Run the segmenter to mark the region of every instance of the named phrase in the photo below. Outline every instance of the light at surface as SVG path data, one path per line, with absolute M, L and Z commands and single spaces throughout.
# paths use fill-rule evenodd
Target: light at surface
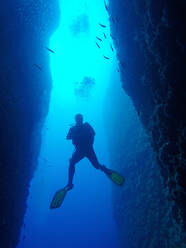
M 90 1 L 92 0 L 74 0 L 72 1 L 67 0 L 63 1 L 60 1 L 61 13 L 61 20 L 59 28 L 53 36 L 50 43 L 50 48 L 54 50 L 56 54 L 51 54 L 51 67 L 53 82 L 53 89 L 52 96 L 55 101 L 61 102 L 61 106 L 68 106 L 68 108 L 75 106 L 80 108 L 85 105 L 84 100 L 75 95 L 75 83 L 82 81 L 84 77 L 90 77 L 95 79 L 95 84 L 91 91 L 90 97 L 88 100 L 89 104 L 94 104 L 94 102 L 103 97 L 108 84 L 110 67 L 112 67 L 112 62 L 114 54 L 110 47 L 111 42 L 108 18 L 109 18 L 104 6 L 104 1 L 98 0 Z M 73 33 L 73 27 L 79 27 L 79 32 Z M 98 24 L 101 23 L 107 26 L 105 29 Z M 106 60 L 103 56 L 104 55 L 111 59 Z M 97 40 L 96 36 L 102 39 L 102 41 Z M 83 23 L 80 22 L 85 21 L 85 27 L 83 28 Z M 100 45 L 100 48 L 97 47 L 96 42 Z M 104 38 L 104 32 L 107 38 Z

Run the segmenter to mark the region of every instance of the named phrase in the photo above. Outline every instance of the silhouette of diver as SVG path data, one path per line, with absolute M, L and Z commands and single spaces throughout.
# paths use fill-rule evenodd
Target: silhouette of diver
M 83 115 L 79 114 L 76 114 L 75 117 L 76 125 L 70 128 L 66 138 L 68 140 L 72 140 L 72 144 L 75 146 L 75 150 L 70 160 L 69 168 L 69 172 L 68 185 L 66 186 L 69 190 L 73 188 L 73 179 L 75 172 L 75 165 L 81 160 L 86 157 L 96 169 L 99 169 L 104 172 L 107 173 L 109 172 L 109 169 L 99 163 L 93 147 L 95 132 L 94 130 L 89 123 L 85 122 L 84 124 L 83 121 Z
M 97 169 L 99 169 L 105 173 L 109 178 L 109 179 L 117 185 L 122 186 L 125 180 L 124 177 L 115 171 L 107 168 L 99 163 L 93 147 L 95 132 L 93 128 L 87 122 L 83 123 L 83 117 L 81 114 L 77 114 L 75 117 L 76 124 L 72 127 L 70 129 L 68 133 L 66 138 L 69 140 L 72 140 L 73 145 L 75 146 L 75 150 L 70 160 L 69 168 L 68 185 L 63 188 L 57 191 L 54 196 L 50 205 L 50 209 L 55 209 L 60 207 L 64 200 L 67 192 L 73 188 L 73 179 L 75 171 L 75 165 L 82 159 L 86 157 L 87 157 L 93 166 Z

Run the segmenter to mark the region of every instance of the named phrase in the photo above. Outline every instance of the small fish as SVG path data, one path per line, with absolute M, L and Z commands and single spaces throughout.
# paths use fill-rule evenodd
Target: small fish
M 124 62 L 120 61 L 120 63 L 123 69 L 125 69 L 125 65 Z
M 114 40 L 116 40 L 114 36 L 110 35 L 110 37 Z
M 108 7 L 105 1 L 104 2 L 105 8 L 108 12 L 109 11 Z
M 106 26 L 100 23 L 99 24 L 101 27 L 106 28 Z
M 139 117 L 141 113 L 139 112 L 141 111 L 138 111 L 138 115 Z
M 98 37 L 95 37 L 100 41 L 102 41 L 102 39 Z
M 100 48 L 99 44 L 96 42 L 95 42 L 98 47 L 99 48 Z
M 104 35 L 105 40 L 107 38 L 105 34 L 106 33 L 103 33 Z
M 45 47 L 46 49 L 52 53 L 56 53 L 55 52 L 47 47 Z
M 111 50 L 114 51 L 114 50 L 111 44 L 110 43 Z
M 109 58 L 110 60 L 110 58 L 103 55 L 104 58 L 108 60 Z
M 39 65 L 35 64 L 33 65 L 40 70 L 41 72 L 42 70 L 42 69 Z
M 40 159 L 46 162 L 48 162 L 48 160 L 46 158 L 42 157 Z

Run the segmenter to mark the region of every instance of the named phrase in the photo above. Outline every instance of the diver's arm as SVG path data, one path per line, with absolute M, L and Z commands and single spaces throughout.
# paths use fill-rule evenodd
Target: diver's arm
M 95 135 L 96 134 L 94 129 L 92 127 L 92 133 L 94 137 Z
M 94 143 L 95 134 L 96 134 L 94 130 L 90 124 L 88 124 L 89 126 L 91 137 L 91 145 L 95 144 Z
M 89 123 L 91 133 L 94 137 L 96 133 L 95 132 L 95 131 L 91 125 Z
M 93 128 L 90 124 L 86 122 L 86 126 L 87 125 L 92 136 L 96 136 L 94 135 L 96 134 Z
M 66 137 L 67 141 L 68 140 L 72 139 L 72 128 L 70 128 L 68 133 Z

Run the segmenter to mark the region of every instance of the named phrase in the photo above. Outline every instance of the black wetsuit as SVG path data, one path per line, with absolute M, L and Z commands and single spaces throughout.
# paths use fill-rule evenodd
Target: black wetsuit
M 92 128 L 87 122 L 82 124 L 73 126 L 69 131 L 67 135 L 67 139 L 71 139 L 74 146 L 75 146 L 75 150 L 70 160 L 69 173 L 69 184 L 72 184 L 72 182 L 75 170 L 75 164 L 79 162 L 83 158 L 87 157 L 93 166 L 97 169 L 101 169 L 102 166 L 99 163 L 96 155 L 94 151 L 93 147 L 95 132 L 93 128 Z

